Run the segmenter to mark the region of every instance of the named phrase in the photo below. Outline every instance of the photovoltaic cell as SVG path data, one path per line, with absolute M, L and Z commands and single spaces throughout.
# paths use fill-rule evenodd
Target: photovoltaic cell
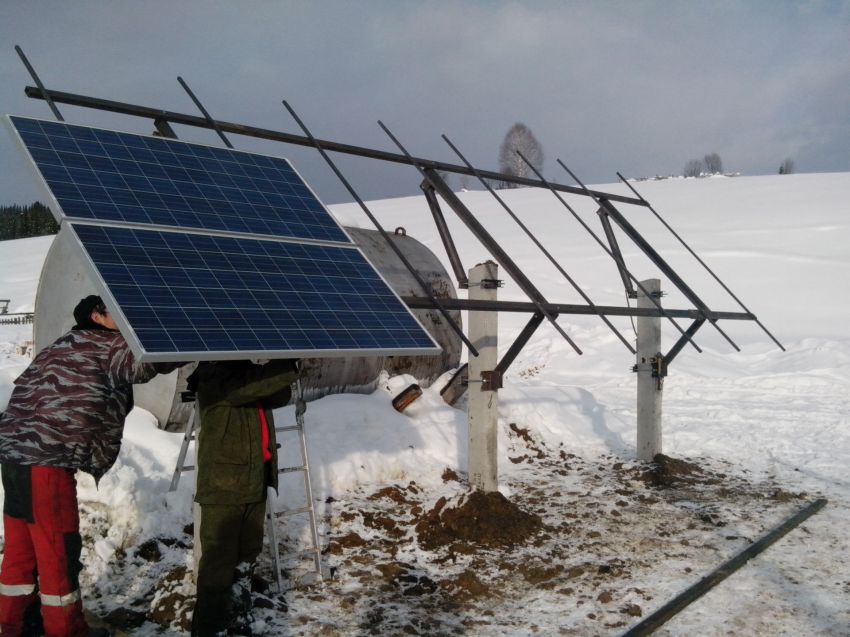
M 278 158 L 167 139 L 12 116 L 10 120 L 66 217 L 111 222 L 123 222 L 349 243 L 348 237 L 285 158 Z
M 365 355 L 371 353 L 413 353 L 438 352 L 439 348 L 356 247 L 299 243 L 232 236 L 223 236 L 74 223 L 70 224 L 141 345 L 148 360 L 184 359 L 222 358 L 235 354 L 271 357 L 280 356 Z

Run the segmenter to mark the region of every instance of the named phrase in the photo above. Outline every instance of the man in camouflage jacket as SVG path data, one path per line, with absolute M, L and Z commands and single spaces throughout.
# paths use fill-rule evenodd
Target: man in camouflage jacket
M 133 405 L 132 384 L 150 381 L 156 374 L 172 371 L 177 365 L 138 364 L 101 299 L 93 295 L 82 300 L 74 310 L 75 328 L 41 351 L 16 381 L 7 409 L 0 417 L 0 463 L 4 493 L 4 522 L 5 546 L 0 578 L 0 635 L 16 637 L 25 634 L 25 616 L 30 623 L 40 604 L 46 637 L 83 637 L 96 634 L 84 621 L 79 585 L 81 543 L 77 503 L 75 471 L 79 469 L 91 474 L 97 482 L 116 461 L 120 448 L 125 418 Z

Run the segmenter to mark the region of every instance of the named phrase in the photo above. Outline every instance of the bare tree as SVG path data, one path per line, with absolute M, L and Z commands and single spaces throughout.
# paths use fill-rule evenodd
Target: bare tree
M 683 170 L 683 177 L 698 177 L 702 174 L 704 170 L 704 166 L 702 160 L 696 159 L 687 162 Z
M 498 160 L 500 171 L 509 175 L 521 177 L 533 177 L 533 172 L 523 160 L 518 156 L 516 151 L 520 152 L 537 170 L 542 172 L 544 160 L 544 155 L 542 147 L 529 128 L 521 122 L 517 122 L 509 129 L 500 147 Z M 502 186 L 506 188 L 512 188 L 518 185 L 506 181 Z
M 705 172 L 712 174 L 721 174 L 723 171 L 722 161 L 718 153 L 714 152 L 705 155 L 703 160 L 705 167 Z
M 786 158 L 780 166 L 779 171 L 779 175 L 792 174 L 795 170 L 794 161 L 790 158 Z

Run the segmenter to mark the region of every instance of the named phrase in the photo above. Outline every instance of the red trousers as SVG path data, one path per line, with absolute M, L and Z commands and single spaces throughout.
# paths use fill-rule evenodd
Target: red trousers
M 89 628 L 83 617 L 78 577 L 82 567 L 80 561 L 81 542 L 74 470 L 61 468 L 9 465 L 3 465 L 5 547 L 0 575 L 0 636 L 5 637 L 24 637 L 24 618 L 28 608 L 40 598 L 45 637 L 82 637 L 88 634 Z

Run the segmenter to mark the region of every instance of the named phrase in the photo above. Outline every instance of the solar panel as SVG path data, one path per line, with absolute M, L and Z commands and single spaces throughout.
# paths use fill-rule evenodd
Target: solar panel
M 242 237 L 76 223 L 70 224 L 119 310 L 115 318 L 126 337 L 131 332 L 141 346 L 141 359 L 152 361 L 294 356 L 341 356 L 348 355 L 438 353 L 438 346 L 355 246 L 323 245 Z
M 57 122 L 9 116 L 13 127 L 59 206 L 55 214 L 70 218 L 243 233 L 310 240 L 351 243 L 344 231 L 286 159 L 150 136 L 111 131 Z

